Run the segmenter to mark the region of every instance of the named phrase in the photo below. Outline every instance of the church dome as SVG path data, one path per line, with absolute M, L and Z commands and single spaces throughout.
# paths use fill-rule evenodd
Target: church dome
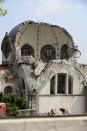
M 19 28 L 19 25 L 15 26 L 10 32 L 9 35 L 12 41 L 14 41 L 16 36 L 16 34 Z
M 15 27 L 10 31 L 9 36 L 10 37 L 13 44 L 16 49 L 16 55 L 23 56 L 31 55 L 36 59 L 41 59 L 46 62 L 53 59 L 59 59 L 59 58 L 63 59 L 67 59 L 69 58 L 67 54 L 67 50 L 74 47 L 74 43 L 72 38 L 70 34 L 63 28 L 56 25 L 52 25 L 47 23 L 40 22 L 26 21 L 20 24 Z
M 58 38 L 58 36 L 63 37 L 63 34 L 67 36 L 65 37 L 70 37 L 68 38 L 72 40 L 72 45 L 74 45 L 73 40 L 71 36 L 67 31 L 67 30 L 63 28 L 56 25 L 52 25 L 47 23 L 39 22 L 30 21 L 26 21 L 16 26 L 10 31 L 9 35 L 12 40 L 15 40 L 18 33 L 23 34 L 28 28 L 32 26 L 33 27 L 34 26 L 34 28 L 32 28 L 32 29 L 30 33 L 34 31 L 33 30 L 35 31 L 35 26 L 38 28 L 36 34 L 39 35 L 43 32 L 43 33 L 44 34 L 44 30 L 43 29 L 44 27 L 47 32 L 46 36 L 48 33 L 48 36 L 51 31 L 52 35 L 56 38 L 54 38 L 56 42 Z M 22 29 L 22 33 L 21 31 Z M 43 35 L 43 37 L 45 36 Z

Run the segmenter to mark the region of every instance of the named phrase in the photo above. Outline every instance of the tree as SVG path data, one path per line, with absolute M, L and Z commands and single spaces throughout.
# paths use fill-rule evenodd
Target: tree
M 0 7 L 0 16 L 3 16 L 7 14 L 7 10 Z M 0 0 L 0 5 L 3 1 L 5 0 Z

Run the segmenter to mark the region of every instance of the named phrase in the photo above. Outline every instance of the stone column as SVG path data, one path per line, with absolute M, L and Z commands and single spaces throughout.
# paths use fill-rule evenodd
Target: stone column
M 58 75 L 56 73 L 55 78 L 55 94 L 57 94 L 57 83 Z
M 65 86 L 65 94 L 68 94 L 68 74 L 66 74 Z
M 33 92 L 31 102 L 32 114 L 30 115 L 36 116 L 39 112 L 39 97 L 38 90 L 35 90 L 35 92 Z

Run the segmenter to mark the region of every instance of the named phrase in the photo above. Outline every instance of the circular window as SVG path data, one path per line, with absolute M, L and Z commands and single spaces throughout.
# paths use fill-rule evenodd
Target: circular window
M 27 56 L 32 55 L 34 58 L 34 52 L 33 48 L 29 45 L 25 44 L 27 45 L 23 45 L 21 49 L 21 56 Z
M 69 56 L 67 52 L 69 48 L 68 47 L 66 44 L 62 46 L 61 49 L 60 53 L 60 57 L 61 61 L 63 59 L 69 59 Z
M 5 86 L 4 93 L 7 94 L 11 94 L 13 91 L 11 86 L 7 86 L 6 88 Z
M 41 57 L 42 61 L 47 62 L 51 60 L 57 59 L 56 58 L 56 52 L 54 47 L 50 45 L 45 45 L 47 46 L 42 47 L 41 52 Z

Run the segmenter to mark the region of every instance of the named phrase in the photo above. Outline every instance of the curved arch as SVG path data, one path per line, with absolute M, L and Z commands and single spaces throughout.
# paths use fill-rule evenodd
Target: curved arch
M 46 45 L 42 47 L 40 53 L 41 60 L 45 62 L 50 62 L 48 61 L 52 60 L 56 59 L 56 51 L 54 47 L 50 45 Z
M 24 44 L 21 48 L 21 56 L 28 56 L 32 55 L 34 58 L 34 51 L 33 47 L 27 44 Z
M 73 79 L 69 74 L 68 79 L 68 94 L 72 94 L 73 92 Z
M 60 53 L 60 57 L 61 61 L 63 59 L 69 59 L 69 55 L 68 55 L 67 51 L 69 48 L 67 44 L 64 44 L 61 48 Z
M 6 86 L 4 90 L 4 94 L 8 94 L 6 95 L 13 93 L 13 91 L 12 86 Z

